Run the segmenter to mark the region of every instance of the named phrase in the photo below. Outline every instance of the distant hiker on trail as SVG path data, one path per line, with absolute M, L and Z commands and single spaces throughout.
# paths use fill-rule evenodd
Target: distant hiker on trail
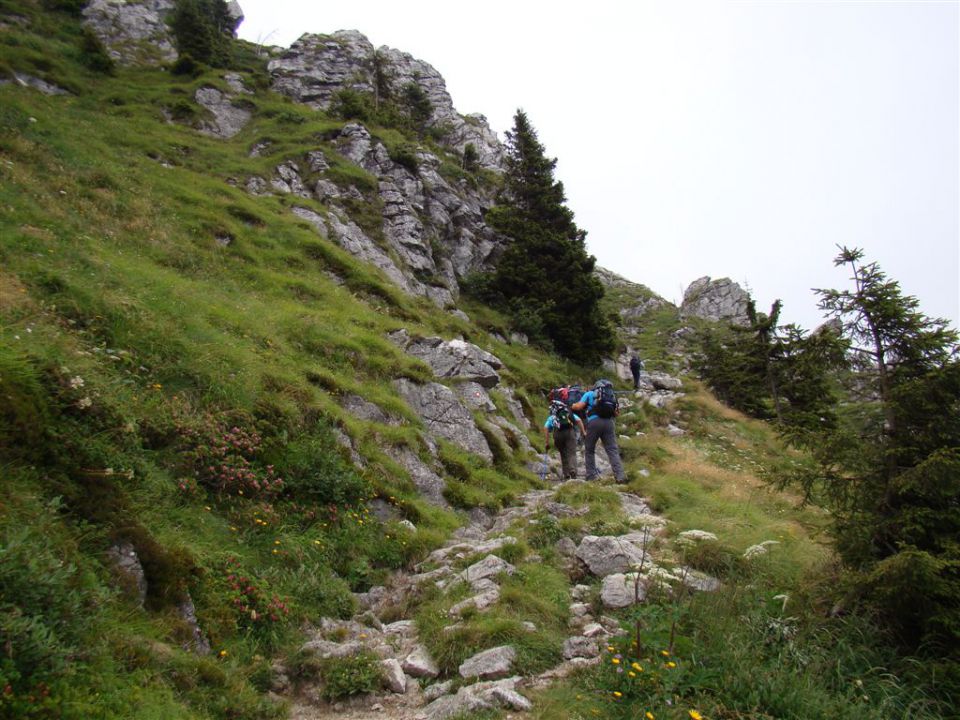
M 639 389 L 639 378 L 640 374 L 643 369 L 643 363 L 635 353 L 631 357 L 629 364 L 630 370 L 633 377 L 634 389 Z
M 598 380 L 593 389 L 585 393 L 579 402 L 572 406 L 573 411 L 587 416 L 585 444 L 584 450 L 586 479 L 591 480 L 600 477 L 596 467 L 595 451 L 598 440 L 602 442 L 616 480 L 620 483 L 627 482 L 620 457 L 617 443 L 614 418 L 620 410 L 612 384 L 607 380 Z
M 554 436 L 554 444 L 560 455 L 562 467 L 562 474 L 564 479 L 572 479 L 577 477 L 577 427 L 582 434 L 586 433 L 583 423 L 579 416 L 572 412 L 565 403 L 559 400 L 553 400 L 550 406 L 550 413 L 544 425 L 545 453 L 549 450 L 549 434 L 552 429 Z

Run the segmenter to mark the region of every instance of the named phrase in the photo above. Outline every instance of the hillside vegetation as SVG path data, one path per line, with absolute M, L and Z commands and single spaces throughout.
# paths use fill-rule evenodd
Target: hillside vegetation
M 0 75 L 40 78 L 69 92 L 52 97 L 9 80 L 0 86 L 0 564 L 0 716 L 10 718 L 286 718 L 295 692 L 274 693 L 279 666 L 329 699 L 381 688 L 365 663 L 313 666 L 298 651 L 311 624 L 357 614 L 357 595 L 422 562 L 479 508 L 492 516 L 518 504 L 526 491 L 553 486 L 536 472 L 542 433 L 545 388 L 597 372 L 510 340 L 511 321 L 477 302 L 459 301 L 469 320 L 411 296 L 289 212 L 288 196 L 251 196 L 241 182 L 309 149 L 323 149 L 343 186 L 375 187 L 377 179 L 339 156 L 325 138 L 345 122 L 272 94 L 257 49 L 237 42 L 231 66 L 254 92 L 245 102 L 254 119 L 229 141 L 200 135 L 190 124 L 204 111 L 192 100 L 198 86 L 223 87 L 222 72 L 204 68 L 179 76 L 161 67 L 121 67 L 105 73 L 68 3 L 0 2 Z M 713 574 L 723 583 L 717 592 L 660 596 L 613 614 L 626 633 L 612 639 L 600 663 L 532 694 L 535 717 L 884 718 L 946 718 L 953 712 L 936 676 L 897 656 L 867 617 L 830 617 L 826 600 L 835 562 L 825 540 L 826 514 L 768 485 L 809 458 L 786 448 L 768 426 L 724 407 L 693 379 L 684 379 L 687 396 L 666 410 L 627 401 L 619 422 L 631 490 L 669 521 L 658 543 L 667 562 Z M 515 639 L 520 661 L 536 673 L 560 662 L 572 581 L 589 584 L 588 604 L 599 613 L 599 582 L 572 573 L 557 540 L 630 529 L 612 486 L 579 483 L 559 486 L 556 499 L 584 510 L 577 517 L 517 523 L 510 561 L 518 567 L 493 612 L 468 614 L 456 636 L 440 632 L 455 594 L 424 593 L 395 617 L 414 619 L 445 677 L 470 654 Z M 432 369 L 386 337 L 401 328 L 415 337 L 465 338 L 500 358 L 500 375 L 532 425 L 523 438 L 496 432 L 480 409 L 472 413 L 494 455 L 488 463 L 448 441 L 434 442 L 394 381 L 436 382 Z M 403 452 L 440 469 L 446 503 L 428 502 L 418 490 Z M 144 569 L 145 592 L 117 569 L 115 548 L 133 547 Z M 670 366 L 655 332 L 672 333 L 674 320 L 658 315 L 644 341 L 658 364 Z M 389 146 L 428 141 L 374 124 L 369 131 Z M 364 419 L 344 407 L 355 396 L 380 408 L 389 420 Z M 359 226 L 379 226 L 376 208 L 357 202 L 351 214 Z M 691 528 L 714 533 L 718 541 L 686 545 L 677 538 Z M 451 155 L 444 170 L 481 184 L 491 177 L 463 171 Z M 744 559 L 748 547 L 776 541 L 759 560 Z M 273 141 L 264 154 L 251 158 L 250 147 L 265 137 Z M 497 411 L 507 415 L 508 397 L 493 389 Z M 531 619 L 540 630 L 521 636 L 518 625 Z M 296 204 L 327 212 L 320 201 L 298 198 Z M 684 426 L 685 436 L 667 436 L 670 421 Z

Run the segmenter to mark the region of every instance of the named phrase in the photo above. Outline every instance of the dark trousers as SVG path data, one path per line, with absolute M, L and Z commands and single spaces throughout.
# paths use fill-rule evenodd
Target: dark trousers
M 564 479 L 576 478 L 577 472 L 576 436 L 577 432 L 576 427 L 570 427 L 563 429 L 557 429 L 553 431 L 554 440 L 554 444 L 560 455 L 562 466 L 562 471 Z
M 602 442 L 614 475 L 617 481 L 623 481 L 625 476 L 616 439 L 616 430 L 613 418 L 601 418 L 597 417 L 589 421 L 586 427 L 586 432 L 584 448 L 586 479 L 590 480 L 599 476 L 596 466 L 596 446 L 598 441 Z
M 639 381 L 640 371 L 639 367 L 635 368 L 631 366 L 630 370 L 633 378 L 634 389 L 638 389 L 639 385 Z

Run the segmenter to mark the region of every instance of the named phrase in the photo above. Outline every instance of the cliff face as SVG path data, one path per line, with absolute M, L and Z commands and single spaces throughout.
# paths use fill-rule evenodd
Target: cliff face
M 269 63 L 273 89 L 317 109 L 327 109 L 338 91 L 346 88 L 367 93 L 375 92 L 375 64 L 380 63 L 380 73 L 388 79 L 395 93 L 411 82 L 421 88 L 432 105 L 432 112 L 426 126 L 443 130 L 443 145 L 462 154 L 468 142 L 475 146 L 481 167 L 498 170 L 502 162 L 503 148 L 483 116 L 477 114 L 462 116 L 455 109 L 443 78 L 431 65 L 408 54 L 385 46 L 376 50 L 365 36 L 353 29 L 328 35 L 305 34 L 289 48 Z

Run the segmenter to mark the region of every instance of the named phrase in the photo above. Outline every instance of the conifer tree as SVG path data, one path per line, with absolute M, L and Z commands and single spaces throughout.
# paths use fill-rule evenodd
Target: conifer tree
M 566 200 L 562 183 L 554 179 L 555 159 L 549 159 L 525 113 L 519 109 L 514 118 L 514 128 L 507 133 L 506 169 L 503 188 L 496 207 L 489 212 L 487 220 L 494 228 L 512 239 L 500 259 L 496 270 L 475 282 L 473 287 L 483 299 L 511 314 L 517 327 L 538 341 L 551 343 L 561 355 L 584 364 L 593 364 L 613 349 L 614 337 L 610 323 L 599 308 L 604 289 L 593 273 L 595 261 L 585 250 L 585 232 L 576 226 L 573 213 L 565 204 Z
M 827 501 L 833 513 L 837 549 L 856 574 L 857 586 L 868 603 L 880 609 L 904 642 L 926 644 L 931 649 L 960 648 L 960 379 L 960 352 L 957 335 L 943 319 L 931 319 L 919 312 L 917 299 L 903 295 L 897 282 L 888 279 L 876 263 L 862 264 L 862 250 L 842 248 L 834 263 L 851 267 L 853 290 L 820 290 L 820 307 L 839 320 L 850 345 L 861 397 L 847 423 L 829 432 L 810 434 L 807 444 L 819 461 L 818 468 L 799 477 L 808 496 Z

